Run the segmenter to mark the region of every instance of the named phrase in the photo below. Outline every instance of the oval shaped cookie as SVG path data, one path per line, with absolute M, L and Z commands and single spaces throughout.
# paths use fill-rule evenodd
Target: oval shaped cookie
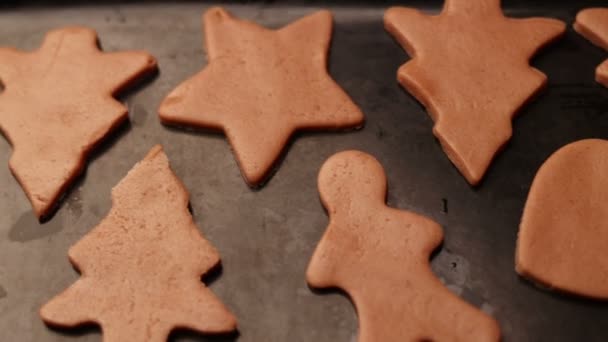
M 519 233 L 516 255 L 516 271 L 521 275 L 549 288 L 577 295 L 606 300 L 608 296 L 608 212 L 608 141 L 595 139 L 577 141 L 556 151 L 540 168 L 533 182 L 525 207 Z

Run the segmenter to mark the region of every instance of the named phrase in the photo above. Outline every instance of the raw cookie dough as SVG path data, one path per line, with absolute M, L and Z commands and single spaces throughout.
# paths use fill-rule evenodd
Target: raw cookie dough
M 332 29 L 332 14 L 328 11 L 319 11 L 298 20 L 278 30 L 270 30 L 248 21 L 237 19 L 222 8 L 211 8 L 204 15 L 204 26 L 208 64 L 203 70 L 180 85 L 168 95 L 158 108 L 162 123 L 184 126 L 190 126 L 223 131 L 229 140 L 245 181 L 251 186 L 258 186 L 269 177 L 272 168 L 284 149 L 291 135 L 297 130 L 331 130 L 361 127 L 365 118 L 361 111 L 327 73 L 326 64 Z
M 101 326 L 104 342 L 137 342 L 166 341 L 173 328 L 185 328 L 204 333 L 221 333 L 233 331 L 236 327 L 235 318 L 228 310 L 201 281 L 201 276 L 220 264 L 218 252 L 199 232 L 188 210 L 188 192 L 170 168 L 168 160 L 161 147 L 156 145 L 127 175 L 112 191 L 112 208 L 104 220 L 69 250 L 70 261 L 81 273 L 80 279 L 41 308 L 40 313 L 43 320 L 50 325 L 62 327 L 73 327 L 88 323 L 95 323 Z
M 386 206 L 386 178 L 382 166 L 371 156 L 359 151 L 347 151 L 336 154 L 327 160 L 319 172 L 318 185 L 322 202 L 329 214 L 329 225 L 315 251 L 307 271 L 307 281 L 312 287 L 319 288 L 339 287 L 349 294 L 356 307 L 360 323 L 359 342 L 480 341 L 499 341 L 501 333 L 495 320 L 465 302 L 448 290 L 432 272 L 429 263 L 430 253 L 442 243 L 442 228 L 430 219 L 407 211 L 399 210 Z
M 500 0 L 447 0 L 440 15 L 426 15 L 418 10 L 400 7 L 394 7 L 387 10 L 384 18 L 385 28 L 409 54 L 412 59 L 400 67 L 397 73 L 398 82 L 425 106 L 435 123 L 433 131 L 448 157 L 472 186 L 479 184 L 494 157 L 512 136 L 511 120 L 520 108 L 546 85 L 546 76 L 529 65 L 529 60 L 540 49 L 565 33 L 565 24 L 559 20 L 540 18 L 514 19 L 505 17 L 500 9 Z
M 532 184 L 525 207 L 520 227 L 516 255 L 516 271 L 521 275 L 549 288 L 577 295 L 599 299 L 608 300 L 608 186 L 608 140 L 589 139 L 572 143 L 555 152 L 540 168 Z
M 22 52 L 12 48 L 0 48 L 0 79 L 5 88 L 0 95 L 0 129 L 14 148 L 9 163 L 10 169 L 24 190 L 38 218 L 48 217 L 52 212 L 59 198 L 83 170 L 90 150 L 115 128 L 127 118 L 127 108 L 112 97 L 146 74 L 156 69 L 156 60 L 146 52 L 134 51 L 103 53 L 98 48 L 96 31 L 82 27 L 66 27 L 48 32 L 40 49 L 32 52 Z
M 574 26 L 575 31 L 582 35 L 594 44 L 608 51 L 608 8 L 591 8 L 582 10 L 577 14 Z M 596 81 L 608 87 L 608 60 L 606 60 L 596 68 Z

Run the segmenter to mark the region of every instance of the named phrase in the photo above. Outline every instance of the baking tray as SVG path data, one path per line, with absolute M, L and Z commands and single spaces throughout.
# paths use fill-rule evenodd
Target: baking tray
M 608 55 L 569 29 L 565 37 L 538 55 L 533 64 L 548 75 L 549 87 L 533 102 L 524 108 L 514 122 L 514 136 L 504 151 L 497 156 L 480 188 L 471 188 L 446 157 L 431 132 L 433 122 L 416 100 L 396 84 L 396 69 L 409 58 L 383 29 L 382 16 L 387 3 L 357 4 L 335 3 L 329 6 L 336 18 L 329 67 L 332 76 L 366 113 L 366 127 L 357 132 L 297 134 L 272 179 L 261 190 L 251 191 L 242 179 L 228 144 L 222 135 L 191 132 L 162 127 L 155 112 L 166 93 L 205 64 L 200 16 L 209 4 L 177 3 L 106 4 L 91 6 L 81 2 L 56 7 L 44 2 L 24 8 L 19 0 L 0 10 L 0 45 L 29 49 L 38 47 L 46 30 L 69 24 L 83 24 L 97 29 L 104 50 L 145 49 L 157 57 L 161 73 L 121 99 L 128 104 L 130 120 L 100 146 L 91 159 L 86 172 L 66 195 L 54 217 L 41 226 L 34 217 L 26 197 L 7 168 L 11 148 L 4 138 L 0 142 L 0 341 L 100 341 L 99 329 L 87 328 L 73 332 L 48 329 L 39 318 L 37 309 L 79 277 L 68 262 L 66 251 L 106 215 L 110 207 L 110 190 L 156 142 L 164 146 L 174 169 L 191 193 L 191 205 L 196 223 L 221 254 L 224 270 L 210 279 L 210 287 L 238 317 L 239 334 L 209 338 L 181 331 L 170 336 L 173 341 L 355 341 L 357 332 L 356 312 L 347 298 L 338 292 L 313 293 L 305 284 L 305 270 L 315 246 L 329 221 L 318 199 L 316 175 L 325 158 L 345 149 L 359 149 L 375 155 L 386 168 L 389 186 L 388 202 L 391 206 L 415 211 L 439 222 L 445 230 L 445 243 L 432 259 L 433 270 L 455 293 L 499 319 L 505 341 L 608 341 L 608 305 L 539 290 L 514 272 L 514 251 L 520 216 L 532 180 L 541 163 L 559 147 L 581 138 L 608 138 L 608 90 L 594 83 L 594 69 Z M 227 5 L 236 15 L 276 28 L 319 8 L 319 3 L 302 4 L 290 2 Z M 545 15 L 572 22 L 577 9 L 602 4 L 597 2 L 507 1 L 503 7 L 512 16 Z M 439 10 L 440 0 L 424 3 L 429 10 Z M 403 3 L 417 6 L 422 2 Z

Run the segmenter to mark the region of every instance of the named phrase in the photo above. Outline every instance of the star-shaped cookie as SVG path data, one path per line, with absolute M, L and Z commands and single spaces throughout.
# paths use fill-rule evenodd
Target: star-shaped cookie
M 40 313 L 43 320 L 52 326 L 71 327 L 93 323 L 101 325 L 104 342 L 135 342 L 166 341 L 173 328 L 185 328 L 204 333 L 219 333 L 230 332 L 237 328 L 235 318 L 213 293 L 201 281 L 201 277 L 220 263 L 219 253 L 199 232 L 188 210 L 188 192 L 170 168 L 168 160 L 161 147 L 156 145 L 127 175 L 112 191 L 112 208 L 104 220 L 69 250 L 69 260 L 81 273 L 81 277 L 67 289 L 42 307 Z
M 225 133 L 232 147 L 243 176 L 249 185 L 257 186 L 268 177 L 272 167 L 279 157 L 291 135 L 297 130 L 357 128 L 363 124 L 363 114 L 347 95 L 327 73 L 326 64 L 332 29 L 332 17 L 329 11 L 320 11 L 296 21 L 278 30 L 270 30 L 248 21 L 237 19 L 222 8 L 211 8 L 203 15 L 208 64 L 203 70 L 180 85 L 168 95 L 158 109 L 162 123 L 219 130 Z
M 5 88 L 0 95 L 0 129 L 14 148 L 9 163 L 10 169 L 23 188 L 36 214 L 40 218 L 50 214 L 59 198 L 75 178 L 84 169 L 86 158 L 90 150 L 114 128 L 127 118 L 127 108 L 112 97 L 144 75 L 156 69 L 156 60 L 148 53 L 136 51 L 103 53 L 98 49 L 96 31 L 82 27 L 67 27 L 48 32 L 40 48 L 32 52 L 23 52 L 10 48 L 0 48 L 0 79 Z
M 591 8 L 589 9 L 584 9 L 577 14 L 574 26 L 575 30 L 594 44 L 608 51 L 608 8 Z M 596 81 L 608 87 L 608 59 L 597 67 L 596 72 Z
M 565 32 L 565 24 L 557 20 L 542 18 L 515 19 L 504 17 L 500 7 L 500 0 L 447 0 L 440 15 L 426 15 L 414 9 L 395 7 L 388 9 L 384 18 L 385 28 L 411 56 L 411 60 L 399 68 L 397 74 L 398 82 L 425 106 L 435 123 L 433 131 L 449 158 L 471 185 L 478 185 L 497 152 L 505 145 L 512 135 L 511 120 L 520 108 L 546 85 L 546 76 L 529 65 L 529 61 L 538 50 L 554 40 Z
M 414 213 L 388 207 L 385 203 L 387 182 L 383 168 L 375 158 L 360 151 L 345 151 L 330 157 L 324 164 L 319 172 L 318 185 L 321 200 L 330 217 L 329 224 L 311 259 L 307 272 L 307 283 L 316 288 L 327 288 L 338 287 L 347 292 L 354 303 L 359 317 L 359 342 L 477 341 L 482 342 L 499 341 L 500 331 L 496 321 L 462 300 L 448 290 L 432 272 L 429 262 L 431 252 L 441 244 L 443 234 L 440 226 L 432 220 Z

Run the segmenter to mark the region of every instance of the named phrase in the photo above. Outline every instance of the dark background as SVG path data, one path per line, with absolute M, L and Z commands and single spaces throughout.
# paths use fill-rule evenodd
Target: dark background
M 171 3 L 226 4 L 248 4 L 257 5 L 261 4 L 270 5 L 311 5 L 318 6 L 326 5 L 333 6 L 338 5 L 361 6 L 381 6 L 398 5 L 434 7 L 442 7 L 443 0 L 385 0 L 363 1 L 330 1 L 310 0 L 306 1 L 300 0 L 277 0 L 255 1 L 248 0 L 238 1 L 208 1 L 202 0 L 194 1 L 176 1 Z M 562 7 L 573 8 L 580 8 L 594 6 L 602 7 L 607 5 L 605 1 L 597 0 L 502 0 L 502 6 L 507 9 L 512 8 L 529 8 L 533 7 L 550 8 Z M 66 5 L 88 5 L 111 4 L 137 4 L 166 3 L 166 1 L 158 0 L 137 1 L 135 0 L 124 1 L 116 0 L 102 0 L 98 1 L 76 0 L 5 0 L 1 3 L 8 6 L 43 6 Z

